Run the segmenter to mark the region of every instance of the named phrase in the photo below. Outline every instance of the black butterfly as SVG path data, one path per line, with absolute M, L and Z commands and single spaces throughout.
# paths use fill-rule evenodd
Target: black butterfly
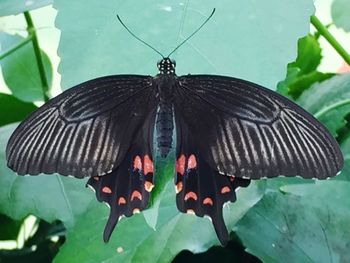
M 279 94 L 250 82 L 230 77 L 207 75 L 188 75 L 179 77 L 175 75 L 175 62 L 166 57 L 158 63 L 159 74 L 154 77 L 137 75 L 119 75 L 102 77 L 77 85 L 54 98 L 38 109 L 19 125 L 9 140 L 6 151 L 8 166 L 19 174 L 59 173 L 63 175 L 71 175 L 79 178 L 90 177 L 88 183 L 95 191 L 98 200 L 109 204 L 111 211 L 104 233 L 104 240 L 108 241 L 115 226 L 123 215 L 129 217 L 147 207 L 149 196 L 154 186 L 153 149 L 153 134 L 156 127 L 158 151 L 162 157 L 166 157 L 171 149 L 174 124 L 176 128 L 176 160 L 175 183 L 177 208 L 182 212 L 210 217 L 220 242 L 224 245 L 230 240 L 222 215 L 223 203 L 236 201 L 235 188 L 249 186 L 250 180 L 281 175 L 323 179 L 336 175 L 343 165 L 343 159 L 337 142 L 320 123 L 304 110 Z

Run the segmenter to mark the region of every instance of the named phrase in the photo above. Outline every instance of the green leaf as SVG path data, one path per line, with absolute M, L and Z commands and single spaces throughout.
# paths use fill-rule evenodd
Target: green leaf
M 17 240 L 17 237 L 23 221 L 12 220 L 12 219 L 4 215 L 0 214 L 0 240 Z
M 346 125 L 345 116 L 350 113 L 350 74 L 336 76 L 319 84 L 314 85 L 304 92 L 297 101 L 301 106 L 320 120 L 335 137 L 338 130 Z
M 318 72 L 317 69 L 320 63 L 322 58 L 321 51 L 322 51 L 316 37 L 310 34 L 309 35 L 298 40 L 298 56 L 296 60 L 287 66 L 287 75 L 285 79 L 278 84 L 278 91 L 282 94 L 290 98 L 297 98 L 306 90 L 313 84 L 317 82 L 321 82 L 335 75 L 334 74 L 330 74 Z
M 77 262 L 153 262 L 169 262 L 178 253 L 185 248 L 195 252 L 206 251 L 210 246 L 219 244 L 211 223 L 207 218 L 198 218 L 192 215 L 182 214 L 178 212 L 175 203 L 175 192 L 171 181 L 166 187 L 162 195 L 159 207 L 158 221 L 154 231 L 146 222 L 141 213 L 126 219 L 122 219 L 118 224 L 108 244 L 102 243 L 102 234 L 108 215 L 108 208 L 96 202 L 92 203 L 85 214 L 80 216 L 75 227 L 68 232 L 67 240 L 61 249 L 58 255 L 55 259 L 54 263 L 66 262 L 68 257 L 72 263 Z M 237 194 L 237 202 L 229 205 L 224 208 L 224 214 L 228 229 L 232 229 L 238 220 L 255 204 L 259 201 L 263 194 L 265 189 L 265 181 L 251 183 L 250 188 L 240 189 Z
M 144 213 L 144 216 L 147 223 L 151 228 L 155 229 L 158 219 L 160 200 L 160 195 L 164 193 L 164 189 L 173 176 L 173 172 L 175 168 L 173 160 L 175 159 L 174 151 L 171 151 L 166 159 L 158 158 L 158 155 L 155 160 L 156 166 L 157 175 L 155 178 L 155 186 L 153 190 L 149 201 L 148 208 Z M 154 148 L 156 145 L 154 142 Z
M 310 73 L 316 70 L 320 63 L 322 58 L 321 52 L 322 52 L 321 48 L 317 40 L 313 35 L 310 34 L 298 40 L 298 55 L 296 61 L 290 64 L 291 67 L 296 67 L 300 68 L 299 75 L 303 75 L 309 73 Z
M 64 89 L 92 78 L 112 74 L 128 73 L 157 75 L 156 62 L 160 59 L 159 55 L 131 36 L 116 19 L 116 11 L 133 32 L 166 55 L 186 37 L 192 33 L 209 15 L 213 7 L 216 7 L 216 13 L 206 26 L 176 52 L 172 57 L 177 60 L 177 75 L 203 73 L 233 76 L 246 79 L 274 89 L 278 81 L 284 77 L 284 65 L 296 58 L 296 40 L 309 33 L 309 19 L 314 11 L 313 0 L 300 0 L 292 1 L 284 0 L 248 1 L 242 0 L 234 1 L 226 0 L 214 2 L 192 1 L 185 4 L 181 1 L 162 0 L 156 3 L 150 0 L 135 3 L 131 1 L 108 1 L 101 4 L 100 0 L 84 1 L 74 1 L 56 0 L 54 6 L 58 11 L 55 24 L 61 31 L 61 38 L 58 52 L 61 58 L 59 70 L 62 76 L 62 85 Z
M 38 68 L 33 47 L 31 41 L 6 57 L 0 60 L 0 64 L 5 82 L 15 97 L 21 100 L 29 102 L 38 101 L 43 101 L 43 90 Z M 0 32 L 0 39 L 1 49 L 3 52 L 13 47 L 25 39 L 23 37 Z M 51 63 L 47 55 L 42 50 L 43 61 L 46 75 L 50 86 L 52 82 L 52 68 Z
M 1 0 L 0 3 L 0 16 L 3 16 L 14 15 L 18 14 L 45 6 L 50 4 L 54 1 L 52 0 Z
M 343 29 L 348 32 L 350 32 L 350 24 L 349 15 L 350 5 L 350 1 L 346 0 L 334 0 L 334 1 L 331 7 L 331 12 L 333 21 L 336 26 Z
M 238 224 L 237 233 L 247 248 L 247 251 L 257 256 L 265 262 L 316 262 L 320 263 L 337 262 L 347 262 L 350 257 L 350 253 L 349 249 L 350 243 L 350 228 L 348 227 L 350 215 L 350 183 L 342 181 L 321 181 L 314 185 L 292 185 L 283 187 L 285 194 L 276 192 L 270 192 L 251 210 L 247 214 Z
M 277 91 L 281 94 L 290 99 L 292 99 L 289 93 L 289 85 L 298 77 L 300 70 L 298 67 L 294 67 L 290 66 L 289 67 L 290 63 L 287 67 L 287 71 L 286 78 L 282 81 L 279 82 L 277 87 Z
M 85 184 L 86 180 L 81 180 L 55 175 L 37 176 L 29 177 L 17 176 L 6 166 L 5 151 L 7 142 L 16 125 L 12 124 L 0 128 L 0 212 L 12 218 L 19 220 L 25 218 L 28 214 L 32 214 L 49 222 L 60 220 L 64 222 L 67 227 L 72 227 L 77 216 L 85 211 L 92 199 L 94 199 L 94 194 L 89 189 L 85 188 Z
M 289 85 L 289 94 L 293 96 L 295 98 L 297 98 L 306 90 L 313 84 L 318 82 L 322 82 L 334 76 L 336 74 L 330 73 L 324 73 L 316 71 L 312 71 L 312 72 L 305 74 L 302 75 L 293 80 Z
M 344 166 L 340 175 L 336 177 L 336 179 L 341 180 L 345 180 L 350 181 L 350 139 L 350 128 L 348 127 L 347 131 L 347 135 L 343 140 L 341 144 L 341 149 L 343 154 L 344 162 Z M 347 126 L 349 126 L 349 123 L 347 123 Z
M 24 119 L 26 116 L 37 108 L 34 104 L 31 103 L 27 103 L 20 100 L 11 95 L 0 93 L 0 111 L 1 115 L 0 122 L 0 126 L 2 126 L 10 123 L 17 122 Z

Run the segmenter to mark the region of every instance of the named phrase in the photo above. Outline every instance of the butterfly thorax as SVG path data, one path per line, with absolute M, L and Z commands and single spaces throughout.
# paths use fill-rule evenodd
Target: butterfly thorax
M 159 75 L 174 75 L 175 73 L 176 62 L 175 61 L 170 59 L 171 58 L 164 58 L 158 62 L 157 65 L 159 71 Z
M 161 156 L 165 158 L 170 151 L 172 144 L 173 131 L 174 127 L 173 120 L 173 94 L 176 81 L 175 68 L 175 62 L 170 60 L 169 58 L 165 58 L 158 63 L 159 74 L 155 78 L 155 82 L 157 86 L 159 98 L 158 110 L 156 124 L 157 138 L 157 142 L 158 150 Z

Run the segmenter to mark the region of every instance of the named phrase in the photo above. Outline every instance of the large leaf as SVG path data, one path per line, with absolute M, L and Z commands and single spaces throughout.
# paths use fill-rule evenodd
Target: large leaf
M 311 88 L 304 92 L 300 98 L 297 101 L 304 109 L 313 114 L 325 125 L 334 136 L 336 136 L 338 130 L 346 125 L 345 117 L 350 111 L 350 74 L 343 74 L 345 75 L 336 76 L 319 84 L 314 84 Z
M 21 219 L 30 214 L 37 216 L 49 222 L 56 220 L 62 220 L 68 228 L 74 226 L 75 217 L 85 211 L 87 206 L 94 197 L 92 192 L 85 188 L 85 180 L 80 180 L 73 178 L 69 178 L 57 175 L 52 175 L 28 177 L 18 176 L 6 166 L 5 149 L 8 138 L 13 131 L 16 125 L 12 124 L 0 128 L 0 212 L 15 219 Z
M 284 95 L 292 97 L 297 98 L 314 83 L 321 82 L 334 76 L 334 74 L 330 74 L 318 72 L 317 69 L 321 61 L 322 57 L 321 52 L 321 48 L 319 44 L 316 36 L 310 34 L 298 40 L 298 55 L 295 61 L 289 64 L 288 65 L 287 75 L 285 79 L 278 84 L 278 91 Z
M 5 0 L 1 0 L 0 3 L 0 16 L 14 15 L 27 11 L 42 7 L 50 4 L 54 1 L 52 0 Z
M 1 114 L 0 122 L 0 126 L 11 123 L 16 122 L 23 120 L 26 116 L 37 108 L 33 103 L 27 103 L 20 100 L 11 95 L 0 93 L 0 116 Z
M 294 98 L 298 98 L 303 92 L 309 88 L 315 83 L 322 82 L 334 76 L 334 74 L 330 73 L 324 73 L 316 71 L 311 71 L 313 72 L 303 75 L 301 75 L 295 79 L 290 83 L 289 84 L 289 94 L 293 96 Z
M 160 59 L 158 54 L 135 39 L 123 28 L 116 18 L 116 12 L 136 34 L 166 55 L 187 36 L 191 34 L 207 17 L 215 6 L 216 13 L 206 26 L 175 53 L 171 56 L 177 60 L 177 74 L 205 73 L 235 76 L 250 80 L 274 89 L 278 81 L 283 78 L 285 65 L 296 58 L 296 40 L 309 32 L 309 17 L 314 11 L 313 0 L 268 0 L 264 1 L 226 0 L 213 2 L 205 2 L 197 0 L 188 2 L 164 0 L 155 2 L 150 0 L 140 1 L 105 1 L 93 0 L 88 2 L 57 0 L 53 6 L 59 11 L 55 23 L 61 31 L 61 38 L 58 52 L 61 58 L 59 70 L 62 76 L 62 87 L 68 88 L 85 80 L 104 75 L 125 73 L 146 74 L 157 74 L 156 62 Z
M 313 35 L 310 34 L 305 37 L 301 38 L 298 42 L 298 55 L 296 61 L 290 64 L 290 66 L 294 67 L 298 67 L 300 70 L 300 75 L 310 73 L 316 70 L 321 61 L 322 57 L 321 52 L 321 48 L 317 40 Z
M 111 239 L 108 244 L 104 244 L 102 240 L 102 232 L 107 220 L 108 208 L 102 206 L 96 202 L 91 205 L 85 214 L 81 215 L 76 225 L 68 234 L 66 241 L 55 260 L 54 263 L 65 262 L 69 257 L 71 263 L 78 262 L 121 262 L 125 263 L 130 262 L 169 262 L 178 253 L 185 248 L 195 252 L 199 252 L 204 251 L 213 245 L 219 243 L 216 236 L 211 223 L 208 219 L 203 218 L 199 219 L 192 215 L 180 214 L 177 210 L 175 204 L 175 192 L 171 181 L 166 187 L 159 206 L 159 218 L 154 231 L 146 222 L 142 214 L 136 215 L 130 218 L 121 220 L 113 234 Z M 264 192 L 264 181 L 252 183 L 249 188 L 238 190 L 238 201 L 225 207 L 224 211 L 225 219 L 229 229 L 232 229 L 236 222 L 255 204 L 259 201 Z
M 257 256 L 265 262 L 317 262 L 321 263 L 338 262 L 347 262 L 350 257 L 350 252 L 349 248 L 350 244 L 350 229 L 348 226 L 350 218 L 350 183 L 342 181 L 324 181 L 311 185 L 295 185 L 285 186 L 282 188 L 285 193 L 279 192 L 270 192 L 251 210 L 246 215 L 238 224 L 237 233 L 247 248 L 247 251 Z
M 29 102 L 43 100 L 43 89 L 33 47 L 31 41 L 0 61 L 0 63 L 4 79 L 9 89 L 10 89 L 14 96 L 21 100 Z M 6 51 L 25 39 L 23 37 L 0 32 L 0 37 L 1 51 Z M 46 75 L 49 85 L 51 85 L 52 79 L 52 67 L 48 56 L 42 51 L 42 56 Z
M 350 32 L 350 22 L 349 18 L 350 2 L 349 0 L 334 0 L 333 4 L 332 5 L 331 12 L 333 20 L 336 26 L 344 29 L 345 31 Z
M 341 145 L 341 149 L 343 154 L 344 162 L 345 163 L 344 167 L 342 171 L 342 175 L 340 176 L 338 176 L 338 178 L 348 180 L 350 180 L 350 132 L 349 123 L 347 123 L 347 134 L 343 140 Z

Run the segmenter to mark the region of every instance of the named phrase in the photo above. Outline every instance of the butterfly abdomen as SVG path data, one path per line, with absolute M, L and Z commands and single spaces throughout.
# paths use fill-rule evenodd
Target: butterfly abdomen
M 160 73 L 156 76 L 154 80 L 158 90 L 159 100 L 157 116 L 156 123 L 157 141 L 157 145 L 158 151 L 161 157 L 164 158 L 168 155 L 172 146 L 172 141 L 174 125 L 173 114 L 173 105 L 174 87 L 176 83 L 176 76 L 173 71 L 165 72 L 162 67 L 168 68 L 164 65 L 167 63 L 160 63 Z M 171 64 L 170 60 L 167 62 Z
M 171 103 L 170 105 L 166 103 L 160 101 L 159 108 L 157 115 L 156 127 L 157 135 L 157 142 L 158 150 L 161 156 L 161 157 L 165 158 L 168 154 L 170 151 L 172 144 L 173 131 L 174 127 L 173 120 L 173 109 Z

